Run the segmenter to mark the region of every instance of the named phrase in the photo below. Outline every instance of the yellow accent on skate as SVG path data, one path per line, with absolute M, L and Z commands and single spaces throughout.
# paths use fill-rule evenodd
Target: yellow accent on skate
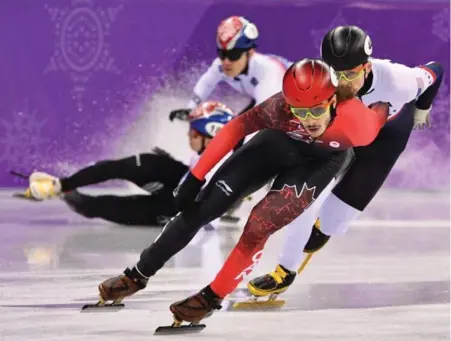
M 301 274 L 310 261 L 314 254 L 315 253 L 309 253 L 311 254 L 307 254 L 307 255 L 304 259 L 302 263 L 297 271 L 298 276 L 300 274 Z
M 34 198 L 31 192 L 31 190 L 32 189 L 28 188 L 24 191 L 26 192 L 19 193 L 15 193 L 14 192 L 13 197 L 27 200 L 35 202 L 39 202 L 42 201 L 42 200 Z
M 321 249 L 322 247 L 321 248 L 311 253 L 307 253 L 307 255 L 304 259 L 299 268 L 297 271 L 297 273 L 298 275 L 302 273 L 307 265 L 308 265 L 313 255 Z M 315 222 L 314 226 L 315 226 L 319 231 L 321 226 L 319 218 L 318 218 Z
M 274 290 L 262 290 L 254 286 L 251 281 L 249 281 L 247 286 L 249 291 L 253 296 L 260 297 L 277 294 L 283 293 L 288 287 L 278 289 Z M 277 265 L 276 270 L 269 273 L 269 274 L 278 284 L 282 283 L 284 278 L 289 274 L 285 272 L 280 265 Z
M 42 172 L 33 172 L 29 177 L 29 187 L 31 196 L 35 199 L 39 200 L 43 200 L 50 199 L 58 197 L 61 193 L 61 186 L 60 182 L 58 178 L 49 174 Z
M 277 300 L 278 294 L 273 294 L 266 300 L 259 301 L 257 296 L 253 298 L 248 301 L 238 302 L 233 303 L 233 309 L 238 310 L 254 310 L 275 309 L 283 307 L 286 303 L 285 300 Z
M 25 197 L 28 198 L 32 198 L 31 189 L 29 188 L 27 188 L 24 194 Z
M 233 305 L 233 309 L 244 309 L 242 310 L 251 309 L 269 309 L 280 308 L 285 305 L 285 300 L 277 300 L 278 295 L 284 292 L 288 287 L 270 290 L 263 290 L 256 287 L 251 283 L 253 282 L 248 282 L 247 286 L 249 291 L 254 297 L 248 301 L 240 302 L 235 302 Z M 283 283 L 284 278 L 289 274 L 284 271 L 282 267 L 278 265 L 274 271 L 269 273 L 269 274 L 274 280 L 277 284 Z M 267 299 L 258 301 L 259 298 L 264 298 L 268 297 Z
M 113 303 L 108 303 L 101 297 L 99 297 L 98 303 L 94 304 L 87 304 L 82 307 L 81 312 L 103 311 L 111 311 L 113 312 L 118 311 L 124 308 L 125 306 L 122 302 L 123 298 L 111 302 Z
M 269 290 L 263 290 L 256 287 L 249 280 L 247 287 L 250 294 L 254 297 L 248 301 L 240 302 L 235 302 L 233 305 L 233 309 L 252 310 L 282 308 L 286 302 L 285 300 L 277 300 L 278 295 L 285 292 L 290 287 L 288 286 L 279 289 Z M 288 275 L 279 264 L 274 271 L 269 273 L 269 274 L 277 284 L 283 283 L 284 278 Z M 297 271 L 298 276 L 303 272 L 313 256 L 318 250 L 312 253 L 306 253 L 303 261 Z M 320 222 L 318 218 L 314 224 L 316 228 L 320 229 Z M 258 300 L 259 298 L 263 298 L 269 296 L 267 300 Z
M 174 320 L 171 326 L 172 327 L 180 327 L 182 325 L 183 321 L 179 320 L 174 317 Z

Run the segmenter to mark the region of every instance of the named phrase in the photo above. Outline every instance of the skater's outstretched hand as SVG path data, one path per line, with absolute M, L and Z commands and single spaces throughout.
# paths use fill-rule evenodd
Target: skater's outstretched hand
M 177 109 L 172 111 L 171 111 L 169 115 L 169 119 L 171 122 L 175 119 L 186 121 L 188 120 L 188 117 L 191 111 L 191 109 Z
M 173 192 L 174 202 L 178 210 L 183 212 L 193 206 L 196 202 L 196 198 L 205 182 L 205 180 L 200 180 L 194 176 L 190 171 L 186 178 Z

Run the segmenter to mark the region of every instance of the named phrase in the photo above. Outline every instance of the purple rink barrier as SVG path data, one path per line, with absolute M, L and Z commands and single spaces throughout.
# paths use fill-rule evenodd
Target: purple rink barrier
M 196 79 L 215 56 L 215 30 L 220 20 L 230 15 L 244 15 L 257 24 L 261 35 L 260 52 L 279 54 L 292 60 L 319 56 L 320 39 L 331 28 L 340 24 L 356 24 L 367 30 L 373 38 L 375 57 L 388 58 L 412 66 L 434 60 L 443 64 L 447 70 L 440 94 L 432 111 L 434 126 L 431 130 L 413 132 L 409 145 L 386 184 L 391 187 L 441 189 L 449 186 L 449 26 L 449 2 L 424 3 L 388 1 L 354 2 L 243 1 L 107 0 L 3 0 L 0 4 L 0 32 L 2 44 L 0 89 L 1 93 L 0 138 L 0 186 L 16 186 L 24 183 L 7 174 L 10 169 L 28 172 L 34 169 L 48 170 L 60 176 L 98 159 L 115 157 L 150 149 L 155 144 L 166 148 L 180 158 L 186 159 L 186 127 L 180 123 L 168 124 L 167 117 L 169 110 L 184 106 Z M 225 89 L 214 93 L 235 108 L 243 107 L 245 102 Z

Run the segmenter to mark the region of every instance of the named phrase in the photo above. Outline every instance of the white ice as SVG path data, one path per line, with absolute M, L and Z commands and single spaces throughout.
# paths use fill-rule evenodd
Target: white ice
M 126 340 L 130 341 L 154 339 L 174 340 L 327 341 L 429 341 L 450 340 L 449 287 L 450 266 L 449 253 L 449 193 L 432 193 L 383 191 L 362 217 L 345 236 L 335 238 L 313 258 L 309 266 L 284 296 L 288 303 L 281 311 L 265 312 L 249 312 L 221 311 L 205 321 L 207 327 L 202 333 L 189 335 L 153 336 L 157 326 L 170 324 L 172 320 L 168 305 L 201 288 L 210 282 L 240 236 L 243 221 L 237 226 L 226 226 L 215 232 L 201 231 L 189 246 L 151 280 L 146 290 L 125 301 L 126 308 L 116 313 L 80 313 L 81 306 L 97 300 L 97 285 L 106 278 L 116 275 L 137 261 L 140 253 L 159 233 L 161 229 L 120 227 L 98 220 L 88 220 L 74 214 L 59 200 L 42 203 L 33 203 L 10 198 L 12 193 L 4 190 L 0 194 L 0 340 L 13 341 L 29 340 L 62 341 Z M 274 268 L 282 233 L 277 233 L 268 243 L 263 258 L 253 275 L 259 275 Z

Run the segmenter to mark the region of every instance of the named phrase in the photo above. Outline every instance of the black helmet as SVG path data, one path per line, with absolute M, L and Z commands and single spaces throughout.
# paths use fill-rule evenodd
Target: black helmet
M 321 48 L 321 56 L 323 60 L 337 71 L 349 70 L 367 62 L 372 53 L 372 42 L 368 34 L 358 27 L 348 25 L 350 26 L 339 26 L 329 31 L 322 41 Z

